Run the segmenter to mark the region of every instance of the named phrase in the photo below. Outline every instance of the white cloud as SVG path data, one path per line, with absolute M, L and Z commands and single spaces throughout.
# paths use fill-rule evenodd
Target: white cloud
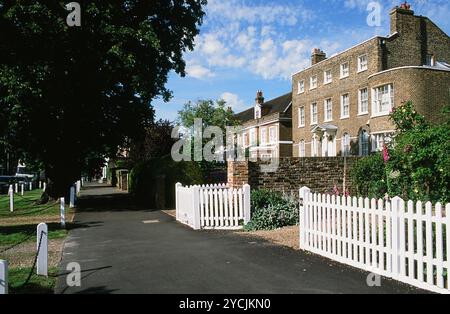
M 227 105 L 231 107 L 233 110 L 233 111 L 237 113 L 247 109 L 243 100 L 240 99 L 238 95 L 228 92 L 224 92 L 220 97 L 220 99 L 222 99 L 226 101 Z
M 196 64 L 188 64 L 186 67 L 186 72 L 188 76 L 198 79 L 205 79 L 215 77 L 215 74 L 209 69 L 200 65 Z

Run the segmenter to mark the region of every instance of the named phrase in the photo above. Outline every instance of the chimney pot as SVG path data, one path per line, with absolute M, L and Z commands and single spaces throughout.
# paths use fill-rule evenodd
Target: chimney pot
M 311 64 L 314 65 L 318 63 L 327 59 L 325 52 L 318 48 L 314 48 L 312 52 L 311 59 Z

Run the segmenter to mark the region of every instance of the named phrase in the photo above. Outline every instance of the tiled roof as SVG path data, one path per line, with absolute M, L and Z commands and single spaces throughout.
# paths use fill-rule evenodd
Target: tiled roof
M 263 109 L 269 110 L 263 115 L 266 116 L 276 113 L 280 113 L 285 112 L 288 108 L 292 101 L 292 93 L 289 93 L 271 100 L 266 102 L 262 105 Z M 254 119 L 254 107 L 242 112 L 235 115 L 236 118 L 243 123 L 247 122 Z

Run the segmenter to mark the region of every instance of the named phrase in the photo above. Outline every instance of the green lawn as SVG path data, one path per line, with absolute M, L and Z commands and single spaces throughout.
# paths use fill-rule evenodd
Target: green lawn
M 53 294 L 54 287 L 56 283 L 57 273 L 57 268 L 49 268 L 49 277 L 39 276 L 36 275 L 34 269 L 34 274 L 29 281 L 26 286 L 23 286 L 32 268 L 23 268 L 19 269 L 9 269 L 9 294 Z
M 10 293 L 13 294 L 53 293 L 53 289 L 56 282 L 57 266 L 56 260 L 50 264 L 49 278 L 45 277 L 33 275 L 30 281 L 27 285 L 23 285 L 31 269 L 32 263 L 28 263 L 30 255 L 35 253 L 35 245 L 28 245 L 36 242 L 36 228 L 39 223 L 43 222 L 47 223 L 49 230 L 49 241 L 63 239 L 67 236 L 68 230 L 74 226 L 67 221 L 66 229 L 62 229 L 59 222 L 60 208 L 60 203 L 53 201 L 47 204 L 40 205 L 36 202 L 41 199 L 42 190 L 26 191 L 23 197 L 16 194 L 14 197 L 14 212 L 10 212 L 9 207 L 9 197 L 6 195 L 0 195 L 0 257 L 7 259 L 10 264 L 21 265 L 29 268 L 16 268 L 23 266 L 18 266 L 9 268 Z M 66 217 L 68 220 L 73 212 L 66 203 Z M 28 252 L 28 247 L 33 250 Z
M 36 225 L 20 225 L 16 226 L 0 226 L 0 246 L 10 246 L 19 243 L 31 241 L 36 242 L 37 235 L 36 234 Z M 60 224 L 54 223 L 48 225 L 49 230 L 48 235 L 48 240 L 56 239 L 65 238 L 67 234 L 67 229 L 61 229 Z
M 39 205 L 35 204 L 40 198 L 42 194 L 42 190 L 35 190 L 31 191 L 25 192 L 24 197 L 16 194 L 14 196 L 14 212 L 10 212 L 9 203 L 9 195 L 0 195 L 0 220 L 3 218 L 18 217 L 35 216 L 57 214 L 59 213 L 59 209 L 60 207 L 59 202 L 52 202 L 47 204 Z M 66 205 L 67 209 L 69 207 Z

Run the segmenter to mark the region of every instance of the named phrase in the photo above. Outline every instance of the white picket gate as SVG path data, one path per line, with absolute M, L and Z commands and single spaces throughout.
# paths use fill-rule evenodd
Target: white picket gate
M 413 285 L 417 287 L 439 293 L 450 294 L 449 274 L 450 266 L 450 236 L 449 232 L 450 220 L 450 203 L 445 206 L 441 204 L 406 202 L 398 197 L 388 201 L 381 200 L 345 197 L 341 197 L 311 193 L 309 189 L 305 187 L 300 190 L 300 248 L 352 266 Z
M 215 185 L 183 187 L 179 182 L 176 186 L 176 217 L 178 221 L 191 227 L 196 230 L 203 229 L 235 230 L 240 229 L 250 221 L 250 186 L 246 184 L 243 188 L 237 189 L 229 188 L 226 184 Z

